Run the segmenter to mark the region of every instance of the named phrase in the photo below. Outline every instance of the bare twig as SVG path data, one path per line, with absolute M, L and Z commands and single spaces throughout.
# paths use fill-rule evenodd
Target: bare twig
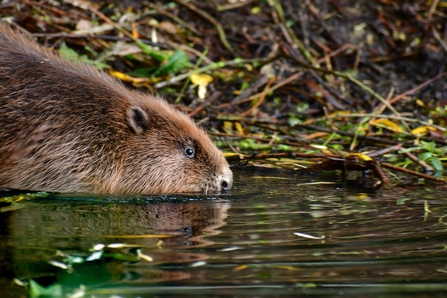
M 161 5 L 157 4 L 158 5 L 150 4 L 151 3 L 147 4 L 158 12 L 172 19 L 176 22 L 182 26 L 183 26 L 196 34 L 196 35 L 201 36 L 202 34 L 192 26 L 175 15 L 164 9 L 163 9 Z
M 175 1 L 184 6 L 200 15 L 211 23 L 215 26 L 218 33 L 220 39 L 222 43 L 225 47 L 234 57 L 238 57 L 238 56 L 233 49 L 226 38 L 226 37 L 225 33 L 221 24 L 211 16 L 209 14 L 193 5 L 182 0 L 177 0 Z
M 115 41 L 132 41 L 133 39 L 129 37 L 125 36 L 98 35 L 88 34 L 78 34 L 58 33 L 33 33 L 32 35 L 35 37 L 58 38 L 82 39 L 97 39 Z M 138 39 L 143 43 L 161 48 L 173 50 L 171 46 L 164 44 L 153 42 L 149 40 L 145 39 Z
M 434 0 L 432 3 L 432 4 L 428 13 L 427 19 L 429 22 L 432 18 L 433 14 L 434 13 L 439 2 L 439 0 Z
M 425 162 L 421 160 L 419 160 L 416 156 L 409 152 L 404 152 L 405 157 L 406 156 L 415 163 L 420 165 L 420 166 L 424 168 L 425 171 L 429 172 L 433 172 L 434 168 L 429 165 Z
M 417 172 L 407 169 L 397 166 L 387 163 L 381 163 L 381 165 L 382 167 L 391 169 L 404 173 L 414 176 L 437 182 L 445 184 L 447 181 L 446 179 L 442 179 L 438 178 L 425 174 Z

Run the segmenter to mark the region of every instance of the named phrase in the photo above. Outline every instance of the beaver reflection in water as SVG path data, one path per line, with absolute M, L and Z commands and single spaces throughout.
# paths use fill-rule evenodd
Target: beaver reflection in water
M 211 193 L 230 189 L 232 185 L 232 173 L 223 155 L 212 143 L 205 131 L 197 127 L 190 118 L 161 99 L 150 95 L 128 90 L 113 78 L 87 65 L 67 61 L 4 24 L 0 24 L 0 188 L 6 188 L 41 191 L 137 194 L 197 192 Z

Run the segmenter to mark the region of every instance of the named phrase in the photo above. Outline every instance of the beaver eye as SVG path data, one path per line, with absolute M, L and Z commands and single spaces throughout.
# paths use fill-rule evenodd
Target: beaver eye
M 194 157 L 195 153 L 194 149 L 191 147 L 186 147 L 185 152 L 186 156 L 190 158 Z

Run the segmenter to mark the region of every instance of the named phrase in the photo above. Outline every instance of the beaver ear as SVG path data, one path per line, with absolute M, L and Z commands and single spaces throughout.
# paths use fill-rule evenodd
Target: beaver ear
M 135 106 L 130 108 L 129 108 L 127 112 L 127 120 L 129 125 L 133 130 L 136 134 L 141 134 L 145 132 L 149 127 L 149 118 L 147 112 L 142 109 L 142 108 Z

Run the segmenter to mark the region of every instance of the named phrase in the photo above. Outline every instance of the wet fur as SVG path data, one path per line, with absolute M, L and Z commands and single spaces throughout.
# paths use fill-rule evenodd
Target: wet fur
M 226 185 L 231 188 L 232 176 L 227 163 L 222 154 L 212 143 L 206 133 L 195 125 L 191 119 L 175 109 L 162 99 L 126 89 L 121 83 L 88 65 L 72 63 L 59 57 L 50 50 L 39 45 L 26 36 L 11 29 L 8 24 L 0 24 L 0 187 L 44 191 L 116 193 L 154 193 L 209 192 L 219 191 Z M 192 159 L 184 154 L 187 146 L 195 148 L 195 155 Z

